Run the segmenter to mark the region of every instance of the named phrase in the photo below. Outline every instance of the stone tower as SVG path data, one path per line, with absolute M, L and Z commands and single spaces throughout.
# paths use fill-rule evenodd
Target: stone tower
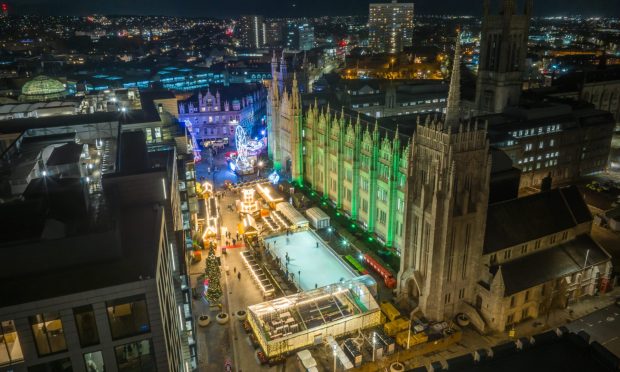
M 460 104 L 458 97 L 459 82 L 460 46 L 457 46 L 446 118 L 440 119 L 427 117 L 425 124 L 419 123 L 412 141 L 407 182 L 405 246 L 401 258 L 401 266 L 398 278 L 398 292 L 401 299 L 414 301 L 427 317 L 434 320 L 448 319 L 461 312 L 468 312 L 466 308 L 473 302 L 475 284 L 480 276 L 479 266 L 482 255 L 491 166 L 486 126 L 475 122 L 462 122 L 459 116 Z
M 523 13 L 517 13 L 515 0 L 503 0 L 500 12 L 492 12 L 490 8 L 490 0 L 484 0 L 484 13 L 482 25 L 479 71 L 477 85 L 476 102 L 479 113 L 495 113 L 502 112 L 505 107 L 518 104 L 521 94 L 524 75 L 530 22 L 533 8 L 533 0 L 525 0 L 525 8 Z
M 303 159 L 302 128 L 303 123 L 302 108 L 302 103 L 296 74 L 294 74 L 290 86 L 283 80 L 286 76 L 286 65 L 283 58 L 279 72 L 275 57 L 272 61 L 272 80 L 269 85 L 269 91 L 267 108 L 268 154 L 274 165 L 274 168 L 280 171 L 291 180 L 299 183 L 303 182 Z

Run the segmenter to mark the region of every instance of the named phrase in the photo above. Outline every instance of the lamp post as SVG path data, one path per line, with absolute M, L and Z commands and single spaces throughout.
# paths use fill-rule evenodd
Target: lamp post
M 335 372 L 337 368 L 337 358 L 336 360 L 337 355 L 337 351 L 336 346 L 333 346 L 333 361 L 334 359 L 333 371 Z
M 372 339 L 373 347 L 373 363 L 375 362 L 376 348 L 376 333 L 377 332 L 373 333 L 373 341 Z
M 407 350 L 409 350 L 410 346 L 411 327 L 411 317 L 410 317 L 408 329 L 408 333 L 407 346 Z
M 258 167 L 257 178 L 260 178 L 260 172 L 264 164 L 263 161 L 259 161 L 258 163 Z

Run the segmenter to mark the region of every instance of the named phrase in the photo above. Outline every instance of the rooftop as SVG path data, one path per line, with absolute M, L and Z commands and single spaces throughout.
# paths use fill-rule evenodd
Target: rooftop
M 580 224 L 592 221 L 592 217 L 577 187 L 572 186 L 564 188 L 558 188 L 553 190 L 490 205 L 487 214 L 487 225 L 485 235 L 484 254 L 489 254 L 572 228 Z
M 496 273 L 500 268 L 505 288 L 504 296 L 510 296 L 514 294 L 558 278 L 562 278 L 582 270 L 586 267 L 597 265 L 610 260 L 610 256 L 588 235 L 580 235 L 575 239 L 551 248 L 546 249 L 500 265 L 491 267 L 491 272 Z

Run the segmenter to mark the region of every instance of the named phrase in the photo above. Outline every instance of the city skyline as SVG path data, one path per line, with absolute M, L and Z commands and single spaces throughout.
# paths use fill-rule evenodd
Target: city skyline
M 267 0 L 259 3 L 247 0 L 240 0 L 233 3 L 221 4 L 216 7 L 208 2 L 197 2 L 186 0 L 175 2 L 167 0 L 138 0 L 130 2 L 115 0 L 85 2 L 77 0 L 22 0 L 9 2 L 15 14 L 60 15 L 84 15 L 96 13 L 126 15 L 157 15 L 207 17 L 237 17 L 239 9 L 243 8 L 245 14 L 255 13 L 269 17 L 294 16 L 345 15 L 367 15 L 368 4 L 378 1 L 371 0 L 365 1 L 343 0 L 335 2 L 325 0 L 309 1 L 295 1 Z M 535 15 L 544 16 L 581 14 L 587 16 L 603 16 L 620 15 L 620 2 L 615 3 L 604 0 L 552 0 L 535 3 Z M 446 0 L 439 2 L 427 0 L 414 1 L 417 14 L 438 14 L 475 15 L 481 13 L 482 1 L 468 1 Z

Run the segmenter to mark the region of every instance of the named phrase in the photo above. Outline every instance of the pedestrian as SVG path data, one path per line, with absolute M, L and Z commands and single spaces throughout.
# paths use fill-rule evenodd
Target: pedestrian
M 233 244 L 233 246 L 236 245 L 236 239 L 233 238 L 232 240 Z
M 239 281 L 240 281 L 241 273 L 239 272 L 238 271 L 237 276 Z
M 315 284 L 315 289 L 319 288 L 318 287 L 318 285 L 316 282 Z
M 316 242 L 316 248 L 319 248 L 319 242 Z
M 236 267 L 234 267 L 234 273 L 236 273 Z

